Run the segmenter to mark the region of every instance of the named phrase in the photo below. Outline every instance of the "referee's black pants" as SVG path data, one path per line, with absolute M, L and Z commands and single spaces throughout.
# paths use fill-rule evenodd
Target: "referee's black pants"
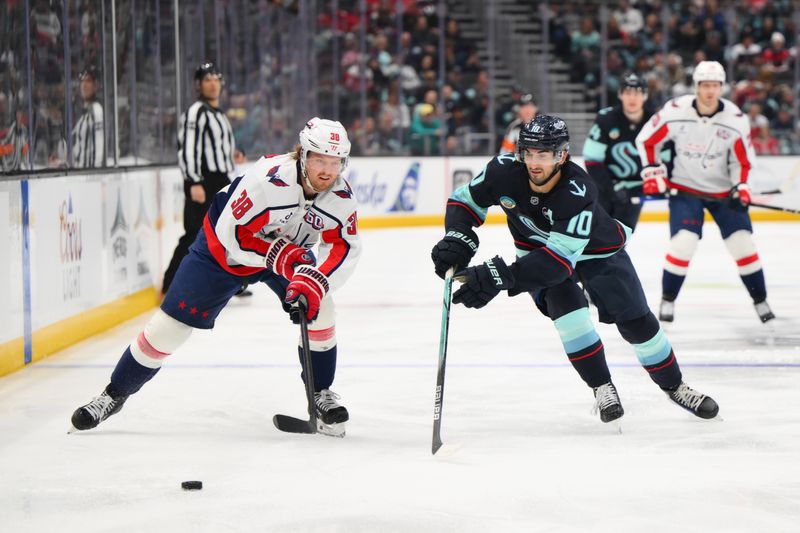
M 206 195 L 206 201 L 202 204 L 196 202 L 191 199 L 190 189 L 196 182 L 184 181 L 184 190 L 185 202 L 183 214 L 183 219 L 185 234 L 180 238 L 164 275 L 162 293 L 166 293 L 182 260 L 188 253 L 189 248 L 195 239 L 202 226 L 205 215 L 216 193 L 230 183 L 227 173 L 203 173 L 204 180 L 202 184 Z

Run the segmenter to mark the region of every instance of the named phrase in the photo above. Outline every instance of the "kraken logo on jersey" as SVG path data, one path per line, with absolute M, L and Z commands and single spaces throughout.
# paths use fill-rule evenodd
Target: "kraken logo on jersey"
M 639 171 L 638 161 L 639 161 L 638 151 L 633 143 L 629 141 L 625 141 L 613 145 L 611 148 L 611 157 L 614 162 L 607 165 L 617 178 L 638 177 Z
M 548 219 L 551 225 L 553 225 L 554 224 L 553 213 L 551 209 L 547 207 L 543 207 L 542 210 L 543 215 Z

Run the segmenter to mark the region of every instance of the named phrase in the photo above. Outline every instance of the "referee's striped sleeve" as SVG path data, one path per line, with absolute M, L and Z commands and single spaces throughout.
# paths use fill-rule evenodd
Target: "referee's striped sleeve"
M 179 129 L 179 165 L 184 174 L 185 179 L 199 183 L 203 181 L 201 173 L 202 132 L 203 128 L 201 123 L 205 114 L 203 111 L 203 103 L 198 101 L 193 104 L 189 108 L 182 116 L 182 123 Z

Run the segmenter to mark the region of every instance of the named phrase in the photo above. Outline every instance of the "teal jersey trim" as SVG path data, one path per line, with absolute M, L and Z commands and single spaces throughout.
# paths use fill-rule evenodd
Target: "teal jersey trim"
M 479 206 L 474 200 L 469 189 L 469 185 L 465 184 L 458 188 L 450 198 L 465 204 L 470 207 L 483 223 L 487 216 L 488 209 Z
M 666 336 L 660 327 L 658 331 L 650 340 L 640 344 L 634 344 L 633 347 L 636 355 L 641 364 L 648 366 L 657 364 L 662 362 L 668 358 L 672 350 L 670 343 Z
M 571 312 L 555 320 L 554 324 L 558 332 L 565 350 L 568 354 L 575 353 L 586 348 L 599 341 L 600 338 L 591 321 L 590 313 L 588 308 L 582 308 Z
M 546 247 L 569 261 L 572 267 L 575 267 L 576 263 L 582 256 L 582 252 L 589 243 L 589 239 L 581 239 L 572 237 L 559 233 L 551 232 L 547 242 Z
M 590 161 L 603 162 L 605 159 L 607 145 L 606 145 L 588 137 L 585 141 L 583 149 L 583 156 L 585 160 Z

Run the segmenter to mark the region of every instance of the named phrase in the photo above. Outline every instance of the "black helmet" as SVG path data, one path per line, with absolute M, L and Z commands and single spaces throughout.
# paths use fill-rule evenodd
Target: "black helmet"
M 556 116 L 540 114 L 529 122 L 523 125 L 520 131 L 517 146 L 518 159 L 522 160 L 521 153 L 528 148 L 534 148 L 542 150 L 552 151 L 556 153 L 569 150 L 569 134 L 567 126 L 564 120 Z
M 644 79 L 643 79 L 635 73 L 629 71 L 622 79 L 620 83 L 619 91 L 622 92 L 628 88 L 633 88 L 638 89 L 645 93 L 647 92 L 647 84 Z
M 200 64 L 196 70 L 194 77 L 195 81 L 201 81 L 208 75 L 215 75 L 221 79 L 223 74 L 217 68 L 214 63 L 210 62 L 205 62 Z

